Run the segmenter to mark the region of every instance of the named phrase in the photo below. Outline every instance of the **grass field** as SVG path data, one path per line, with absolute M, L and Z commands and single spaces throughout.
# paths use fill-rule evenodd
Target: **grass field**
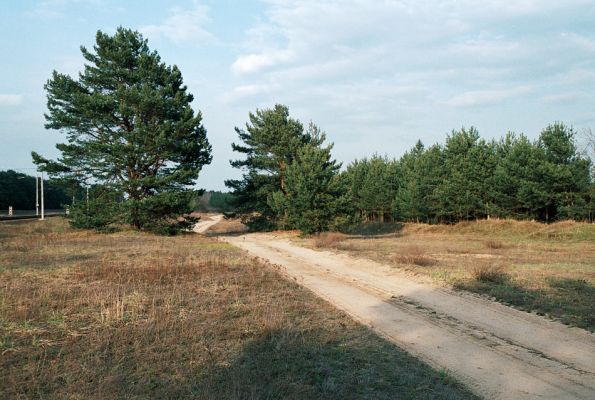
M 0 398 L 86 399 L 91 398 L 244 398 L 333 398 L 338 399 L 361 398 L 474 398 L 446 372 L 434 370 L 398 349 L 292 282 L 283 278 L 273 269 L 248 258 L 237 249 L 212 239 L 191 235 L 164 238 L 130 231 L 110 234 L 71 230 L 62 218 L 45 221 L 1 223 L 0 228 Z
M 502 302 L 527 310 L 548 315 L 568 324 L 595 331 L 595 224 L 564 222 L 549 225 L 525 221 L 493 220 L 488 221 L 467 222 L 449 226 L 442 225 L 409 224 L 392 226 L 394 233 L 386 234 L 387 225 L 380 227 L 369 226 L 364 229 L 365 235 L 346 235 L 330 233 L 311 239 L 299 239 L 302 244 L 346 252 L 356 257 L 367 258 L 390 264 L 423 278 L 427 278 L 461 289 L 490 296 Z M 374 236 L 368 233 L 376 231 L 383 234 Z

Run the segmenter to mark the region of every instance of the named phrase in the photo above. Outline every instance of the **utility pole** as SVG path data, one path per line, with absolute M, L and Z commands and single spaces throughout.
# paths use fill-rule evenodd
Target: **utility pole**
M 41 218 L 39 219 L 44 220 L 45 209 L 44 208 L 44 185 L 43 170 L 41 173 Z
M 36 191 L 36 216 L 39 216 L 39 173 L 36 173 L 35 181 Z

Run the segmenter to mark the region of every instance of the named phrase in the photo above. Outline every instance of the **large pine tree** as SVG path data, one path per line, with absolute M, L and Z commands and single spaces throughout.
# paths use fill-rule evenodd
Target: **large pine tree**
M 56 161 L 50 161 L 33 152 L 34 162 L 55 175 L 68 176 L 78 180 L 104 185 L 110 188 L 109 193 L 120 192 L 124 194 L 123 207 L 119 207 L 122 218 L 137 228 L 154 229 L 169 229 L 174 227 L 170 222 L 178 214 L 190 211 L 189 200 L 196 194 L 191 189 L 202 167 L 211 161 L 211 147 L 207 139 L 200 112 L 195 113 L 191 106 L 193 98 L 184 84 L 180 70 L 175 66 L 167 66 L 156 52 L 149 49 L 147 41 L 138 32 L 118 27 L 114 36 L 98 31 L 93 52 L 81 47 L 82 54 L 87 62 L 83 71 L 77 79 L 55 71 L 45 86 L 47 98 L 46 128 L 59 130 L 66 134 L 67 142 L 56 145 L 62 156 Z

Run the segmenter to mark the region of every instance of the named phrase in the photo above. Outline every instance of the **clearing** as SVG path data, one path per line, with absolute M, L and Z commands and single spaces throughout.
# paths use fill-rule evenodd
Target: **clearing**
M 132 231 L 104 234 L 71 229 L 63 218 L 53 218 L 46 221 L 0 222 L 0 399 L 36 398 L 53 399 L 158 398 L 245 399 L 249 398 L 332 399 L 471 399 L 476 397 L 456 382 L 447 371 L 434 369 L 408 354 L 295 283 L 282 277 L 276 270 L 245 256 L 245 252 L 215 239 L 192 234 L 170 237 L 161 237 Z
M 536 315 L 517 310 L 473 294 L 414 279 L 409 272 L 381 263 L 326 251 L 318 251 L 294 245 L 295 235 L 263 233 L 234 236 L 221 236 L 224 240 L 280 267 L 286 274 L 359 321 L 367 325 L 401 347 L 437 368 L 445 369 L 464 382 L 476 393 L 487 398 L 502 399 L 595 399 L 595 338 L 590 332 L 576 328 L 572 328 Z

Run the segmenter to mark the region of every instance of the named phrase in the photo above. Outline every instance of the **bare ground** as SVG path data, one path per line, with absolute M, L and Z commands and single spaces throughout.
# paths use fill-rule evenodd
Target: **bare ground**
M 595 336 L 588 332 L 505 306 L 471 294 L 457 292 L 427 283 L 421 283 L 387 265 L 324 251 L 317 251 L 296 246 L 280 234 L 250 234 L 239 236 L 227 236 L 222 239 L 282 268 L 285 273 L 357 320 L 368 325 L 394 343 L 437 368 L 443 368 L 465 383 L 476 393 L 487 398 L 502 399 L 595 399 Z
M 203 215 L 200 221 L 194 225 L 193 230 L 196 233 L 203 233 L 213 226 L 219 223 L 223 219 L 223 215 L 217 214 L 219 215 Z

